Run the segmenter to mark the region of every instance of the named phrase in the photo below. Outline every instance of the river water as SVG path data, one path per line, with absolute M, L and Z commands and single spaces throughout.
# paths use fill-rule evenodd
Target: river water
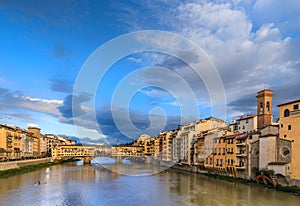
M 160 168 L 156 168 L 151 165 L 131 164 L 128 162 L 122 165 L 110 164 L 107 162 L 101 166 L 98 164 L 86 165 L 71 163 L 61 165 L 57 165 L 31 172 L 3 179 L 0 179 L 0 205 L 73 205 L 141 205 L 145 206 L 150 205 L 221 205 L 236 206 L 249 205 L 296 206 L 300 206 L 300 197 L 288 193 L 267 189 L 262 187 L 245 185 L 246 184 L 228 182 L 207 177 L 197 174 L 172 170 L 166 170 L 164 171 Z M 41 184 L 37 184 L 39 180 Z

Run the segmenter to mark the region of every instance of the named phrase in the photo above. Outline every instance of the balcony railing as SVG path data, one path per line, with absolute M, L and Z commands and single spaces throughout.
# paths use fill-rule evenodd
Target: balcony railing
M 236 169 L 246 169 L 246 165 L 243 163 L 239 163 L 241 164 L 235 165 Z
M 237 155 L 236 156 L 242 157 L 246 157 L 248 155 L 244 152 L 240 152 L 235 154 Z
M 240 142 L 235 144 L 237 145 L 235 146 L 246 146 L 246 143 L 244 142 Z

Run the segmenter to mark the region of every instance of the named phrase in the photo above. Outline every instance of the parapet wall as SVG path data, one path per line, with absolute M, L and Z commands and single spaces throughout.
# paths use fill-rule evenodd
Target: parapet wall
M 27 166 L 34 165 L 42 163 L 46 163 L 51 161 L 51 158 L 44 158 L 40 159 L 24 160 L 8 162 L 4 162 L 0 163 L 0 171 L 11 169 L 19 168 L 22 167 Z

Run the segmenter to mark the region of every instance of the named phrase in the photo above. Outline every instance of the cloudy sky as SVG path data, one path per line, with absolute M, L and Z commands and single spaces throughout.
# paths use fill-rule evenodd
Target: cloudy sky
M 163 130 L 172 129 L 178 125 L 201 118 L 215 116 L 228 122 L 244 114 L 255 113 L 256 99 L 256 92 L 263 89 L 272 89 L 274 93 L 274 118 L 278 117 L 277 104 L 300 98 L 300 5 L 297 0 L 268 0 L 164 1 L 57 1 L 1 0 L 0 5 L 0 21 L 1 25 L 0 38 L 0 123 L 19 126 L 25 128 L 30 124 L 38 125 L 44 133 L 62 134 L 92 139 L 99 142 L 120 143 L 135 139 L 139 134 L 146 133 L 154 135 Z

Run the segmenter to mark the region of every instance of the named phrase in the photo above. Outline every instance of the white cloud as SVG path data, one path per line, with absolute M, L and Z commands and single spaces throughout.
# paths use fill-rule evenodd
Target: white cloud
M 143 63 L 143 60 L 141 58 L 137 58 L 129 57 L 128 60 L 138 63 Z
M 33 123 L 29 123 L 28 125 L 27 123 L 27 127 L 35 127 L 39 128 L 39 126 L 38 125 Z
M 63 100 L 58 100 L 52 99 L 52 100 L 37 98 L 35 98 L 27 96 L 23 96 L 22 98 L 26 100 L 28 100 L 34 102 L 40 102 L 44 103 L 49 104 L 61 105 L 63 102 Z
M 197 44 L 206 52 L 216 66 L 220 74 L 224 84 L 227 98 L 227 103 L 233 101 L 246 94 L 255 94 L 259 90 L 266 88 L 277 88 L 285 84 L 294 85 L 297 80 L 295 78 L 300 75 L 300 71 L 296 69 L 299 62 L 300 58 L 299 44 L 298 40 L 293 38 L 295 31 L 299 32 L 300 19 L 299 15 L 300 9 L 300 4 L 296 1 L 289 0 L 285 2 L 278 1 L 274 2 L 270 0 L 260 1 L 221 1 L 213 2 L 205 1 L 201 1 L 181 2 L 173 5 L 162 5 L 170 11 L 163 13 L 164 9 L 159 10 L 155 5 L 146 5 L 149 10 L 157 9 L 153 13 L 154 18 L 158 20 L 156 29 L 163 29 L 167 27 L 170 31 L 183 35 Z M 163 48 L 171 45 L 175 48 L 181 48 L 181 45 L 171 39 L 167 41 L 157 36 L 153 44 Z M 188 70 L 186 66 L 178 66 L 174 65 L 175 69 L 186 81 L 190 83 L 194 77 Z M 149 81 L 158 81 L 162 77 L 156 74 L 156 78 L 150 74 L 148 76 Z M 193 88 L 200 89 L 193 84 Z M 196 97 L 201 97 L 198 92 Z M 147 22 L 140 22 L 146 25 Z M 164 60 L 158 59 L 159 62 Z M 291 14 L 286 14 L 291 11 Z

